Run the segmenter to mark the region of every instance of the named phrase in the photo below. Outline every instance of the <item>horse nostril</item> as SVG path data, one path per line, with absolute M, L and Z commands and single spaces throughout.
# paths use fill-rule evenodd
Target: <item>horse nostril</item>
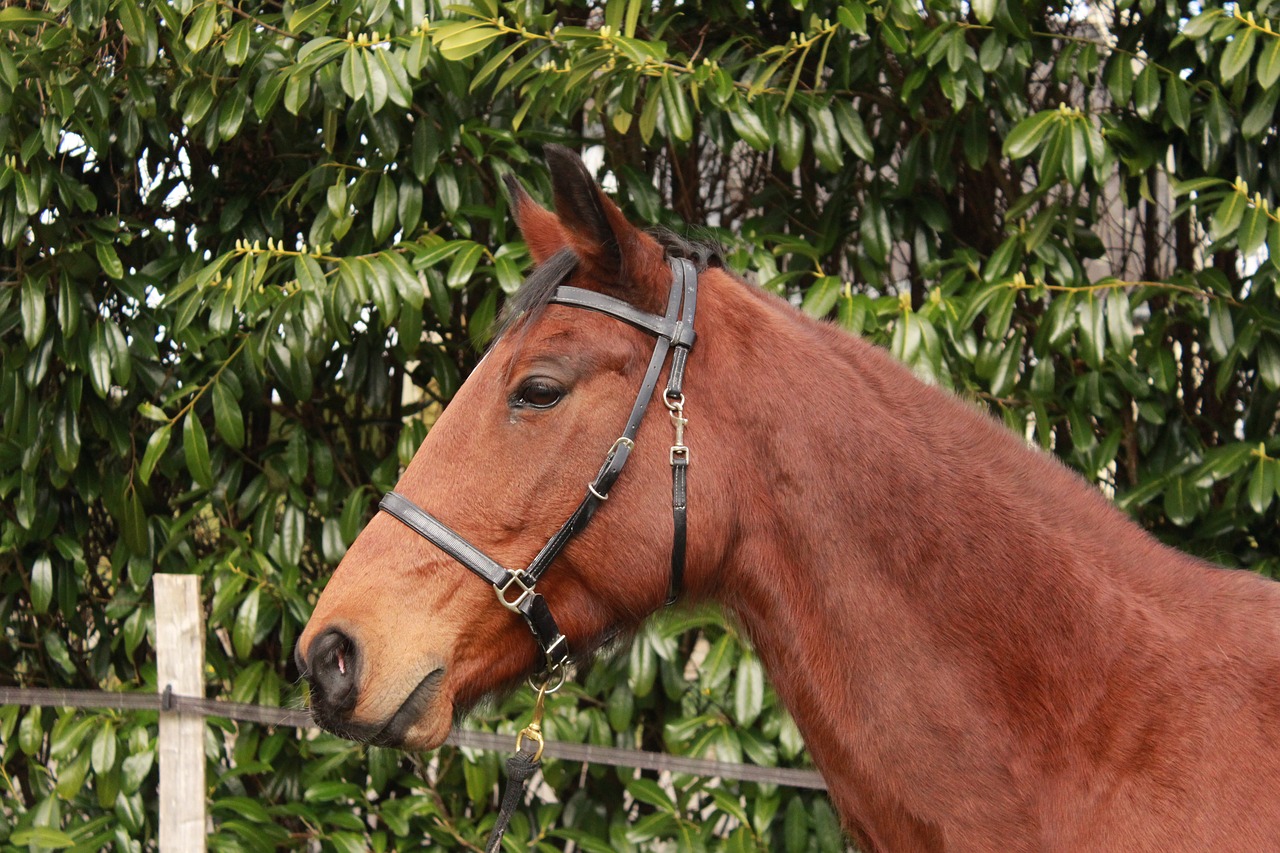
M 357 691 L 359 659 L 355 643 L 349 636 L 335 629 L 328 629 L 313 642 L 304 671 L 312 687 L 313 704 L 322 706 L 328 714 L 344 714 L 354 708 Z

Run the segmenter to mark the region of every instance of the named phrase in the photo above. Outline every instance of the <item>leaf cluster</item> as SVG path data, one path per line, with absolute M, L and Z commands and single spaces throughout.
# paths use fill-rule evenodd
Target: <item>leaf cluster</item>
M 753 2 L 567 4 L 364 0 L 285 2 L 50 0 L 0 9 L 0 501 L 0 680 L 27 685 L 156 690 L 150 579 L 156 570 L 200 573 L 206 596 L 210 695 L 271 705 L 304 702 L 290 653 L 321 585 L 481 353 L 504 297 L 518 287 L 527 259 L 501 192 L 501 174 L 514 169 L 539 198 L 550 197 L 538 150 L 548 140 L 589 148 L 632 219 L 718 238 L 731 265 L 810 313 L 883 344 L 924 378 L 967 396 L 1081 472 L 1167 542 L 1234 567 L 1277 575 L 1280 508 L 1280 138 L 1280 8 L 1126 0 L 1109 9 L 989 0 Z M 422 837 L 452 847 L 480 844 L 496 805 L 499 757 L 448 748 L 424 759 L 299 733 L 211 721 L 206 740 L 215 848 L 391 849 Z M 665 618 L 553 701 L 553 737 L 767 764 L 804 764 L 803 746 L 747 644 L 714 612 Z M 821 795 L 772 787 L 550 763 L 548 783 L 510 833 L 550 849 L 830 849 L 840 847 L 836 820 Z M 140 850 L 155 843 L 155 716 L 0 708 L 0 846 Z M 530 704 L 515 695 L 480 721 L 506 731 Z

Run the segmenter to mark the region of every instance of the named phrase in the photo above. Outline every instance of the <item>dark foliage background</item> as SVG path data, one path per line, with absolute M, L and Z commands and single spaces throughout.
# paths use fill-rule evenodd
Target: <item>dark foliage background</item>
M 551 139 L 588 148 L 634 220 L 677 228 L 705 225 L 731 248 L 731 263 L 810 311 L 884 344 L 922 376 L 972 398 L 1082 472 L 1166 541 L 1240 569 L 1276 575 L 1280 348 L 1277 100 L 1280 56 L 1274 1 L 1220 8 L 1153 0 L 1091 5 L 979 0 L 552 4 L 487 0 L 444 7 L 421 0 L 59 0 L 4 3 L 0 15 L 0 674 L 3 684 L 155 690 L 150 579 L 155 571 L 200 573 L 207 599 L 209 694 L 245 701 L 301 704 L 289 653 L 320 586 L 476 359 L 504 295 L 518 286 L 526 260 L 500 192 L 500 174 L 513 169 L 547 199 L 539 147 Z M 477 845 L 492 818 L 499 757 L 450 749 L 418 757 L 287 731 L 210 723 L 206 744 L 215 849 L 388 849 L 428 837 L 448 847 Z M 764 763 L 803 764 L 803 746 L 736 631 L 712 611 L 661 618 L 621 657 L 555 697 L 551 736 Z M 0 708 L 0 846 L 154 849 L 155 715 Z M 841 844 L 830 806 L 812 793 L 678 777 L 662 783 L 600 768 L 550 764 L 545 776 L 558 795 L 532 810 L 543 849 L 630 850 L 668 839 L 678 849 L 831 849 Z M 482 725 L 511 727 L 530 699 L 517 695 Z

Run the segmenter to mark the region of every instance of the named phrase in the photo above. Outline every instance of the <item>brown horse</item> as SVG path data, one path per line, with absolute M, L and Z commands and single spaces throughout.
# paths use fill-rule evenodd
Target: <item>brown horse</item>
M 719 601 L 744 626 L 802 733 L 848 831 L 865 849 L 879 851 L 1280 851 L 1280 586 L 1243 572 L 1222 570 L 1159 544 L 1080 478 L 954 396 L 921 383 L 884 353 L 743 282 L 713 262 L 700 264 L 697 329 L 684 387 L 689 447 L 688 551 L 683 599 Z M 600 312 L 547 302 L 553 288 L 533 280 L 514 300 L 519 311 L 429 434 L 396 489 L 502 566 L 525 566 L 584 498 L 584 487 L 619 433 L 654 346 L 654 335 Z M 442 743 L 457 712 L 535 670 L 541 656 L 524 623 L 495 600 L 493 588 L 386 511 L 364 529 L 325 589 L 297 649 L 318 720 L 348 736 L 426 749 Z M 570 541 L 538 587 L 575 653 L 635 626 L 665 603 L 671 538 L 670 420 L 659 404 L 641 422 L 632 461 L 590 524 Z M 513 210 L 536 262 L 576 257 L 565 269 L 568 283 L 661 315 L 672 283 L 671 248 L 632 226 L 599 190 L 575 154 L 550 148 L 555 214 L 513 187 Z

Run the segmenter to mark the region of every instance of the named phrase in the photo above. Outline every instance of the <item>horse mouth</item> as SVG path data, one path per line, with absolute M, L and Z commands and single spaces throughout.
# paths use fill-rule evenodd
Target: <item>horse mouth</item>
M 348 739 L 384 747 L 402 747 L 411 741 L 414 748 L 429 749 L 439 744 L 422 743 L 424 738 L 420 736 L 411 737 L 411 730 L 422 721 L 423 715 L 438 697 L 444 674 L 444 667 L 437 667 L 422 678 L 393 714 L 382 723 L 362 723 L 335 719 L 328 715 L 322 706 L 313 706 L 313 718 L 320 727 L 332 733 Z

